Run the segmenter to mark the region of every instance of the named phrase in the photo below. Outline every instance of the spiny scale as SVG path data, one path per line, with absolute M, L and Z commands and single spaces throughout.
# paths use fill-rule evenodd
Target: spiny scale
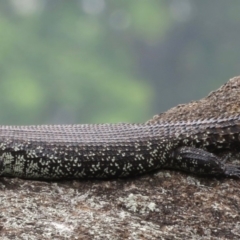
M 137 175 L 156 169 L 169 168 L 177 169 L 207 175 L 240 176 L 240 168 L 236 166 L 231 166 L 221 162 L 219 158 L 205 150 L 213 152 L 220 148 L 229 148 L 233 145 L 239 144 L 240 122 L 240 114 L 236 116 L 177 122 L 173 122 L 159 121 L 153 124 L 111 124 L 79 125 L 53 125 L 31 126 L 0 126 L 0 172 L 1 176 L 15 176 L 24 178 L 43 179 L 82 178 L 100 178 L 121 177 Z M 194 147 L 200 148 L 200 151 Z

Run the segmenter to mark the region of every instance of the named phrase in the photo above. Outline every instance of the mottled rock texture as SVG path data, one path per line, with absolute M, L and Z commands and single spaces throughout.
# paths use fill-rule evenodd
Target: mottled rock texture
M 163 170 L 134 178 L 118 179 L 103 181 L 96 180 L 80 181 L 75 180 L 69 181 L 57 181 L 53 182 L 25 180 L 14 178 L 0 178 L 0 239 L 97 239 L 181 239 L 240 239 L 240 180 L 235 179 L 207 178 L 195 176 L 175 171 Z M 159 117 L 165 120 L 172 120 L 173 116 L 179 115 L 178 119 L 198 118 L 209 113 L 209 118 L 213 117 L 220 112 L 239 112 L 240 98 L 240 78 L 231 79 L 227 84 L 204 99 L 171 109 L 167 112 L 156 117 L 152 121 Z M 233 157 L 238 157 L 237 153 L 234 153 Z M 226 95 L 221 93 L 225 91 Z
M 3 178 L 0 185 L 0 199 L 1 203 L 0 222 L 0 239 L 7 239 L 240 239 L 240 181 L 229 179 L 217 179 L 201 178 L 177 172 L 167 171 L 160 172 L 130 179 L 120 179 L 108 181 L 75 181 L 45 182 Z

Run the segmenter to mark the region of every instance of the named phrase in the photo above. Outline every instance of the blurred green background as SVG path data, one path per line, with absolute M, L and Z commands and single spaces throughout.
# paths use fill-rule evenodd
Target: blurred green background
M 231 77 L 239 75 L 240 53 L 240 1 L 211 0 L 157 0 L 118 1 L 106 0 L 8 0 L 0 0 L 0 124 L 28 124 L 73 123 L 126 122 L 143 122 L 155 115 L 177 104 L 200 98 L 219 87 Z

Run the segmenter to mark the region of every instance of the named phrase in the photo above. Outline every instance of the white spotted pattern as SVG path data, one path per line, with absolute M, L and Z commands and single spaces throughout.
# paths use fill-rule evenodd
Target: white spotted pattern
M 79 125 L 54 125 L 32 126 L 0 126 L 0 172 L 2 176 L 16 176 L 26 178 L 55 179 L 68 178 L 98 178 L 121 177 L 136 175 L 156 169 L 165 167 L 184 170 L 194 172 L 200 172 L 214 174 L 218 170 L 220 174 L 224 171 L 222 166 L 217 159 L 203 149 L 214 149 L 226 147 L 234 141 L 239 141 L 238 137 L 240 130 L 240 116 L 233 116 L 235 117 L 220 119 L 209 119 L 194 121 L 172 123 L 160 122 L 153 124 L 113 124 Z M 202 148 L 200 152 L 193 147 Z

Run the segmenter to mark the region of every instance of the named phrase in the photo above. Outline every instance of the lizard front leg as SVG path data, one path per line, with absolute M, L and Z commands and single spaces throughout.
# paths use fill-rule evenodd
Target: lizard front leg
M 171 165 L 178 169 L 198 174 L 205 175 L 219 176 L 236 177 L 240 177 L 240 166 L 228 164 L 225 163 L 226 159 L 220 158 L 212 153 L 199 148 L 189 147 L 179 147 L 172 151 L 171 158 Z

